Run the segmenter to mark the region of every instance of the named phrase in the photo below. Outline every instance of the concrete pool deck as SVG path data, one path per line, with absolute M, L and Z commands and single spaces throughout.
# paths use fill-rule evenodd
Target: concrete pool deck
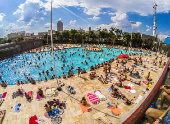
M 96 124 L 105 122 L 109 124 L 110 122 L 115 123 L 119 121 L 119 119 L 123 118 L 130 110 L 136 106 L 135 103 L 129 106 L 124 104 L 122 99 L 113 98 L 107 90 L 111 85 L 111 84 L 116 81 L 112 80 L 112 83 L 102 84 L 96 77 L 93 81 L 89 79 L 89 75 L 90 71 L 87 71 L 87 73 L 80 76 L 82 77 L 77 77 L 77 73 L 74 77 L 67 79 L 58 79 L 66 85 L 62 88 L 63 91 L 58 92 L 58 97 L 50 97 L 44 98 L 40 101 L 36 100 L 36 93 L 39 87 L 43 87 L 42 88 L 45 93 L 45 88 L 48 87 L 57 86 L 56 80 L 50 80 L 47 82 L 43 81 L 35 85 L 29 84 L 19 85 L 21 86 L 14 85 L 10 85 L 5 89 L 0 86 L 0 93 L 8 92 L 4 102 L 0 108 L 2 110 L 6 110 L 5 118 L 3 124 L 29 124 L 29 117 L 36 115 L 41 117 L 45 120 L 40 124 L 52 124 L 51 119 L 47 119 L 44 115 L 45 111 L 44 106 L 47 102 L 52 100 L 55 98 L 61 101 L 66 101 L 66 109 L 64 109 L 64 113 L 61 115 L 62 119 L 62 124 Z M 83 112 L 77 101 L 64 93 L 67 92 L 64 87 L 69 85 L 73 86 L 77 94 L 70 96 L 72 96 L 79 100 L 84 96 L 86 97 L 87 101 L 92 107 L 97 108 L 90 112 L 81 113 Z M 134 84 L 133 90 L 134 88 L 137 92 L 136 94 L 132 94 L 127 90 L 123 88 L 118 89 L 130 99 L 134 99 L 135 102 L 139 95 L 143 96 L 145 95 L 142 90 L 148 87 L 142 83 L 141 86 Z M 87 93 L 94 93 L 95 90 L 99 90 L 107 97 L 107 101 L 102 101 L 98 104 L 91 104 L 87 97 Z M 24 92 L 32 91 L 34 92 L 33 96 L 33 100 L 31 103 L 27 102 L 25 97 L 18 97 L 12 100 L 12 93 L 16 91 L 21 87 L 26 91 Z M 107 102 L 111 102 L 116 103 L 121 112 L 119 116 L 114 117 L 108 116 L 110 115 L 114 116 L 109 109 L 105 106 Z M 155 82 L 162 71 L 163 68 L 159 68 L 156 72 L 151 71 L 153 82 Z M 150 70 L 152 66 L 151 64 L 146 64 L 149 69 L 144 71 L 144 75 L 142 75 L 142 79 L 133 79 L 137 81 L 140 80 L 145 80 L 144 77 Z M 18 113 L 14 113 L 14 108 L 17 103 L 21 103 L 21 109 L 24 109 Z M 103 68 L 101 68 L 96 70 L 97 75 L 104 75 Z M 145 56 L 142 58 L 143 60 L 146 58 L 150 59 L 151 63 L 155 56 Z M 163 57 L 163 62 L 167 62 L 168 58 Z M 126 85 L 130 83 L 129 81 L 124 81 L 123 84 Z M 112 67 L 116 65 L 116 60 L 111 65 Z M 132 63 L 128 61 L 127 65 L 130 67 Z M 105 116 L 104 112 L 105 113 L 110 114 Z M 110 71 L 117 73 L 113 70 Z M 139 66 L 137 69 L 141 67 Z M 97 109 L 101 111 L 97 111 Z M 103 120 L 103 122 L 99 121 Z M 99 120 L 97 119 L 102 118 Z M 158 59 L 159 62 L 159 56 Z

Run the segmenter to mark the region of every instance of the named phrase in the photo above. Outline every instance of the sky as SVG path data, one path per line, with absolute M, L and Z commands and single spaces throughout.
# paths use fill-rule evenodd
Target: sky
M 168 35 L 170 30 L 170 4 L 169 0 L 53 0 L 52 18 L 53 26 L 53 30 L 57 30 L 57 23 L 59 20 L 63 22 L 64 30 L 77 29 L 82 28 L 88 31 L 88 27 L 91 26 L 92 30 L 96 30 L 101 27 L 102 29 L 107 28 L 108 30 L 112 27 L 118 28 L 128 32 L 132 32 L 132 24 L 129 22 L 132 21 L 137 22 L 133 26 L 133 32 L 138 32 L 149 35 L 153 35 L 153 18 L 154 20 L 153 11 L 154 13 L 153 6 L 155 1 L 157 5 L 157 29 L 156 33 L 162 39 Z M 14 32 L 25 31 L 29 33 L 34 31 L 34 34 L 38 34 L 38 32 L 44 32 L 49 29 L 44 27 L 50 27 L 51 4 L 51 0 L 1 0 L 0 8 L 0 37 L 3 37 L 8 34 Z

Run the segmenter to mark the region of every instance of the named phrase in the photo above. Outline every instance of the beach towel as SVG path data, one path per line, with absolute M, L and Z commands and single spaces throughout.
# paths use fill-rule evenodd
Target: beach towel
M 51 97 L 52 94 L 51 89 L 46 89 L 46 95 L 47 97 Z
M 58 115 L 53 116 L 51 118 L 51 122 L 54 124 L 60 124 L 62 122 L 62 118 Z
M 97 96 L 91 93 L 88 93 L 87 96 L 89 99 L 91 103 L 95 104 L 99 103 L 100 100 L 96 97 Z
M 145 85 L 149 85 L 145 82 L 147 81 L 142 81 Z
M 19 112 L 19 107 L 22 105 L 19 103 L 15 105 L 14 112 Z
M 134 94 L 136 93 L 136 90 L 132 89 L 129 89 L 127 90 Z
M 115 106 L 111 107 L 110 108 L 113 114 L 117 116 L 121 114 L 121 110 L 119 109 Z
M 39 124 L 39 123 L 35 121 L 38 120 L 37 116 L 35 114 L 33 117 L 32 115 L 29 119 L 29 124 Z
M 14 92 L 13 91 L 12 97 L 13 99 L 19 96 L 18 91 Z
M 0 94 L 0 98 L 2 98 L 2 94 Z
M 4 92 L 2 96 L 2 98 L 5 98 L 7 93 L 8 92 Z
M 106 97 L 98 90 L 97 89 L 94 93 L 101 101 L 105 101 L 106 99 Z
M 133 87 L 134 85 L 130 83 L 126 86 L 128 86 Z
M 91 107 L 88 103 L 85 105 L 80 104 L 82 103 L 77 103 L 79 104 L 81 108 L 83 113 L 87 111 L 89 112 L 91 112 L 87 110 Z M 92 110 L 91 109 L 91 111 L 92 111 Z
M 108 92 L 112 91 L 112 88 L 108 88 L 107 90 Z M 114 89 L 114 88 L 113 87 L 113 89 Z
M 124 86 L 126 90 L 127 89 L 131 89 L 131 87 L 129 86 Z
M 52 95 L 54 95 L 56 90 L 56 88 L 52 88 L 51 91 L 52 91 Z

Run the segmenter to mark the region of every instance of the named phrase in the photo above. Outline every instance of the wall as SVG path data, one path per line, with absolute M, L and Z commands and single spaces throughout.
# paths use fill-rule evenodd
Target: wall
M 32 49 L 43 46 L 43 40 L 28 40 L 30 41 L 25 41 L 24 43 L 24 41 L 19 43 L 6 45 L 7 46 L 1 46 L 0 49 L 0 59 L 4 58 L 5 57 L 9 57 L 14 55 L 17 54 L 27 51 L 31 49 Z

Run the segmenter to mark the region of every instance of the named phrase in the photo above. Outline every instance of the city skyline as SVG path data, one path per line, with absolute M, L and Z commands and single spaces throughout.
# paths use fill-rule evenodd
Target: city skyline
M 157 29 L 156 34 L 163 33 L 162 37 L 169 34 L 170 24 L 168 20 L 170 15 L 169 11 L 170 7 L 167 0 L 160 1 L 156 0 L 156 1 L 152 0 L 148 2 L 147 0 L 138 1 L 132 0 L 128 3 L 124 0 L 120 0 L 119 3 L 109 0 L 107 0 L 104 2 L 100 0 L 98 2 L 94 0 L 90 2 L 84 0 L 80 2 L 77 0 L 72 1 L 68 0 L 61 1 L 53 1 L 53 30 L 57 30 L 57 22 L 62 20 L 63 24 L 63 30 L 78 29 L 82 28 L 87 31 L 90 25 L 93 31 L 100 27 L 109 29 L 111 27 L 122 29 L 124 31 L 131 32 L 131 26 L 130 21 L 135 21 L 133 32 L 139 31 L 144 34 L 152 35 L 153 29 L 153 18 L 154 20 L 153 11 L 153 5 L 155 1 L 157 5 Z M 24 1 L 20 0 L 16 1 L 8 0 L 7 1 L 3 0 L 1 6 L 0 4 L 1 9 L 0 14 L 0 37 L 4 37 L 7 34 L 14 32 L 18 32 L 24 30 L 28 32 L 35 32 L 36 35 L 39 32 L 44 32 L 50 29 L 44 27 L 50 27 L 50 0 L 26 0 Z

